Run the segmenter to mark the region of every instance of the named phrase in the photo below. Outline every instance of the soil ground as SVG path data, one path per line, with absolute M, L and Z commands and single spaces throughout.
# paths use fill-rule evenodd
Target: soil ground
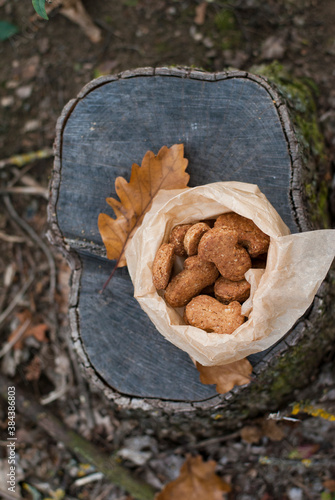
M 69 270 L 61 256 L 54 253 L 45 241 L 47 190 L 52 164 L 52 157 L 43 160 L 31 161 L 20 167 L 8 164 L 0 168 L 1 195 L 4 203 L 0 215 L 1 273 L 0 310 L 4 311 L 18 298 L 15 307 L 1 322 L 0 353 L 1 372 L 28 394 L 40 401 L 71 428 L 83 435 L 103 451 L 119 454 L 128 468 L 159 489 L 176 476 L 187 452 L 198 453 L 217 461 L 219 475 L 232 485 L 231 500 L 295 500 L 310 499 L 331 500 L 335 498 L 335 425 L 330 416 L 335 406 L 335 377 L 333 352 L 329 354 L 312 383 L 313 404 L 326 409 L 323 418 L 301 414 L 297 421 L 280 420 L 281 437 L 268 430 L 255 436 L 249 429 L 206 443 L 195 443 L 192 436 L 171 436 L 163 441 L 157 439 L 149 429 L 143 431 L 136 421 L 120 419 L 99 394 L 83 380 L 68 342 L 67 302 Z M 212 72 L 230 67 L 245 69 L 278 59 L 294 76 L 313 78 L 319 87 L 317 102 L 319 121 L 325 140 L 329 164 L 329 185 L 334 184 L 335 136 L 335 3 L 328 0 L 254 0 L 208 1 L 202 19 L 196 19 L 196 9 L 202 2 L 186 0 L 157 0 L 83 1 L 87 11 L 102 32 L 102 42 L 93 44 L 78 26 L 62 16 L 58 8 L 52 11 L 48 22 L 36 18 L 30 2 L 19 0 L 0 0 L 0 20 L 10 22 L 18 27 L 18 34 L 0 43 L 0 160 L 15 155 L 52 148 L 56 121 L 66 103 L 75 96 L 85 84 L 95 77 L 137 67 L 175 65 L 198 67 Z M 17 498 L 43 499 L 47 498 L 124 500 L 131 498 L 107 481 L 87 464 L 80 463 L 61 443 L 51 439 L 44 431 L 18 413 L 17 418 Z M 1 443 L 3 447 L 0 457 L 0 498 L 9 498 L 6 483 L 6 408 L 0 408 Z M 20 345 L 7 347 L 14 335 L 22 335 L 23 324 L 26 329 Z M 34 233 L 22 229 L 22 221 L 28 223 Z M 23 194 L 22 188 L 31 187 L 31 194 Z M 261 423 L 252 421 L 248 425 L 255 429 Z M 20 297 L 20 290 L 26 283 L 28 289 Z M 11 193 L 10 188 L 21 188 Z

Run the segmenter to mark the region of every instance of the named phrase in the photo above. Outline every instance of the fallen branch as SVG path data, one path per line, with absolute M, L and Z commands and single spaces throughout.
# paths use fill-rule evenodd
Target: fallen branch
M 50 303 L 54 301 L 55 292 L 56 288 L 56 268 L 54 260 L 52 255 L 48 247 L 40 237 L 33 229 L 24 219 L 19 216 L 14 207 L 8 194 L 3 197 L 7 210 L 9 214 L 16 223 L 27 233 L 31 240 L 37 244 L 46 256 L 48 263 L 50 271 L 49 290 L 49 297 Z
M 22 243 L 26 241 L 24 237 L 19 236 L 15 235 L 9 235 L 4 232 L 0 230 L 0 239 L 6 242 L 11 243 Z
M 27 280 L 23 285 L 22 287 L 8 306 L 0 315 L 0 327 L 22 299 L 24 295 L 33 282 L 36 275 L 32 274 L 31 274 Z
M 15 344 L 24 334 L 30 325 L 31 323 L 31 319 L 27 319 L 21 326 L 18 330 L 16 334 L 11 340 L 6 342 L 4 346 L 0 351 L 0 359 L 6 354 L 10 351 L 10 350 Z
M 0 160 L 0 169 L 8 165 L 15 165 L 19 167 L 25 166 L 25 165 L 30 163 L 38 159 L 48 158 L 53 156 L 53 151 L 50 147 L 45 149 L 26 153 L 19 155 L 15 155 L 6 159 Z
M 38 403 L 34 401 L 30 394 L 26 396 L 20 389 L 16 388 L 16 408 L 18 412 L 45 431 L 54 439 L 58 442 L 62 442 L 69 451 L 76 455 L 79 460 L 88 462 L 104 475 L 105 479 L 122 488 L 138 500 L 153 500 L 156 492 L 151 486 L 142 481 L 133 477 L 131 473 L 124 467 L 116 462 L 114 458 L 101 451 L 94 445 L 72 430 L 67 428 L 54 414 Z M 0 374 L 0 397 L 7 402 L 7 397 L 8 387 L 13 385 L 13 382 Z
M 11 500 L 21 500 L 21 496 L 18 496 L 16 493 L 12 494 L 1 489 L 0 490 L 0 498 Z
M 43 197 L 48 200 L 48 190 L 45 188 L 41 186 L 36 187 L 28 186 L 26 187 L 19 186 L 15 187 L 8 187 L 4 189 L 0 189 L 0 194 L 15 194 L 34 195 L 38 195 Z

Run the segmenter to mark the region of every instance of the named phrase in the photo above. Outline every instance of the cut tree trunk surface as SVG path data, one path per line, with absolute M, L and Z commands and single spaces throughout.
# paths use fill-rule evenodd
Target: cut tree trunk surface
M 91 82 L 65 108 L 57 126 L 56 151 L 49 215 L 52 241 L 65 253 L 73 269 L 70 314 L 73 341 L 87 374 L 109 397 L 132 408 L 186 410 L 222 407 L 240 399 L 244 405 L 250 391 L 258 391 L 263 378 L 278 385 L 277 398 L 272 394 L 273 386 L 268 386 L 266 395 L 261 404 L 262 408 L 276 405 L 302 381 L 296 376 L 287 377 L 287 366 L 280 372 L 278 363 L 291 359 L 289 366 L 302 367 L 306 361 L 297 352 L 296 347 L 306 345 L 314 354 L 313 368 L 325 351 L 330 334 L 313 346 L 309 341 L 329 319 L 322 309 L 324 297 L 321 293 L 307 313 L 277 346 L 249 358 L 258 376 L 249 386 L 236 388 L 228 395 L 218 396 L 214 386 L 200 384 L 198 372 L 187 354 L 165 340 L 155 328 L 133 297 L 133 287 L 126 267 L 118 269 L 104 294 L 99 293 L 115 263 L 107 260 L 96 220 L 101 212 L 114 216 L 111 208 L 107 206 L 105 198 L 115 195 L 114 183 L 117 176 L 122 176 L 129 180 L 132 163 L 140 164 L 145 153 L 150 150 L 156 154 L 163 145 L 184 144 L 186 157 L 189 161 L 190 187 L 220 181 L 239 181 L 257 184 L 278 212 L 293 233 L 310 228 L 305 215 L 307 203 L 302 185 L 306 166 L 302 160 L 285 103 L 265 79 L 243 72 L 208 73 L 183 69 L 145 68 L 112 76 L 103 77 Z M 324 285 L 324 293 L 329 297 L 329 289 Z M 279 387 L 278 376 L 284 387 Z M 317 331 L 311 332 L 317 323 Z

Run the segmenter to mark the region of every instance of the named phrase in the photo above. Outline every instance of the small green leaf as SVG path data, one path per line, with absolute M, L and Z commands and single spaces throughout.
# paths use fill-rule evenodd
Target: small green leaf
M 32 3 L 34 8 L 38 15 L 47 20 L 49 19 L 46 12 L 45 7 L 46 0 L 32 0 Z
M 15 34 L 19 32 L 19 31 L 18 27 L 8 22 L 4 21 L 0 21 L 0 40 L 3 41 L 9 38 Z
M 333 494 L 329 492 L 322 492 L 321 495 L 321 500 L 333 500 L 335 499 L 335 495 L 331 495 Z

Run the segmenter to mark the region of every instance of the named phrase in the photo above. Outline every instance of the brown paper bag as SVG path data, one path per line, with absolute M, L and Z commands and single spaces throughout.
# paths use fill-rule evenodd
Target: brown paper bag
M 127 264 L 134 287 L 134 296 L 163 336 L 204 366 L 213 366 L 227 364 L 268 348 L 284 336 L 310 305 L 321 283 L 324 279 L 335 255 L 335 230 L 321 230 L 291 235 L 289 230 L 275 210 L 256 185 L 236 182 L 220 182 L 203 186 L 170 191 L 161 191 L 155 199 L 151 209 L 146 215 L 141 226 L 136 232 L 126 251 Z M 266 269 L 250 269 L 245 275 L 251 286 L 251 296 L 242 306 L 242 313 L 249 319 L 231 334 L 208 333 L 195 327 L 184 324 L 182 310 L 175 310 L 164 301 L 163 293 L 157 292 L 152 282 L 152 265 L 159 246 L 167 241 L 171 230 L 175 225 L 188 223 L 215 217 L 223 213 L 232 211 L 252 219 L 261 230 L 271 237 Z

